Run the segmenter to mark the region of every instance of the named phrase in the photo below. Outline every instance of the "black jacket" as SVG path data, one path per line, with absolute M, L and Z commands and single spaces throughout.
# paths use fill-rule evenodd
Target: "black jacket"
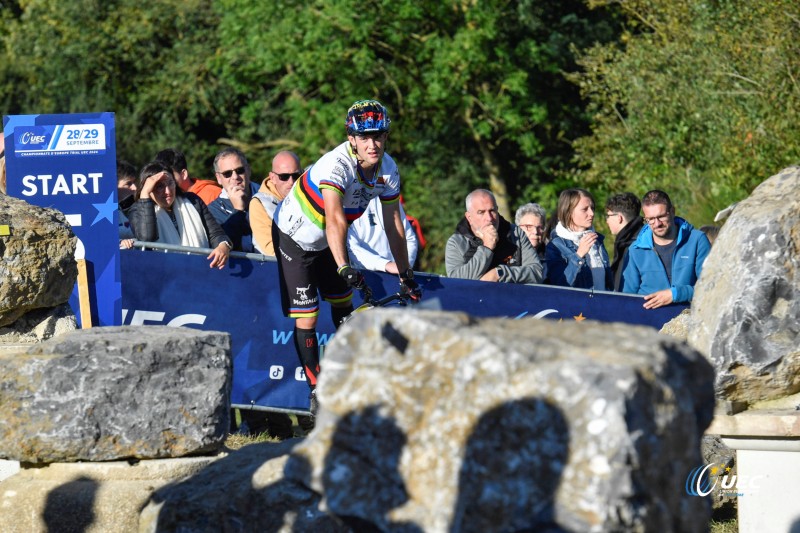
M 129 209 L 123 211 L 130 221 L 132 231 L 138 240 L 148 242 L 157 242 L 159 238 L 155 212 L 155 203 L 150 198 L 137 200 Z M 183 193 L 182 196 L 191 202 L 199 214 L 210 244 L 210 248 L 215 248 L 222 242 L 230 242 L 227 236 L 200 197 L 192 193 Z
M 636 239 L 643 226 L 643 222 L 642 218 L 637 216 L 624 227 L 620 231 L 615 239 L 613 260 L 610 267 L 614 281 L 613 290 L 618 292 L 622 291 L 623 281 L 622 275 L 624 258 L 628 248 Z

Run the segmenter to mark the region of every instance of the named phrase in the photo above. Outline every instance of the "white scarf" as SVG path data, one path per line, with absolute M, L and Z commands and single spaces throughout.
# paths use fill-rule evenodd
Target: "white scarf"
M 157 205 L 155 208 L 159 238 L 157 242 L 168 244 L 180 245 L 190 247 L 209 248 L 209 241 L 199 213 L 189 200 L 181 196 L 177 196 L 172 206 L 172 210 L 177 222 L 177 230 L 168 212 Z
M 582 237 L 589 232 L 593 232 L 594 228 L 578 232 L 572 231 L 565 227 L 559 222 L 556 227 L 556 233 L 559 237 L 572 242 L 578 247 Z M 589 266 L 592 268 L 602 268 L 605 266 L 599 249 L 600 243 L 599 238 L 590 249 L 588 254 L 589 258 Z

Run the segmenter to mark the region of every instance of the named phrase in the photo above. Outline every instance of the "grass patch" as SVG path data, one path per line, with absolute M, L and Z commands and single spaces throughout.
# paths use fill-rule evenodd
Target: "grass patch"
M 710 524 L 710 533 L 738 533 L 738 521 L 735 519 L 725 521 L 718 521 L 712 520 Z
M 255 435 L 229 434 L 225 442 L 225 446 L 231 450 L 237 450 L 247 445 L 263 442 L 279 442 L 279 440 L 271 437 L 266 433 L 261 433 L 263 434 Z

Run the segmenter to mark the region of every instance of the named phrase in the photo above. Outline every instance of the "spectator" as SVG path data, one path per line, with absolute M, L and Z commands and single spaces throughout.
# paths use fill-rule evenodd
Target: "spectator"
M 201 199 L 192 193 L 183 193 L 176 185 L 171 169 L 158 162 L 152 162 L 145 166 L 140 173 L 137 185 L 136 200 L 127 212 L 136 239 L 143 241 L 213 249 L 207 258 L 211 260 L 210 267 L 222 269 L 227 262 L 232 245 Z
M 393 256 L 398 266 L 401 290 L 418 300 L 422 296 L 409 265 L 398 201 L 400 192 L 400 178 L 395 162 L 384 150 L 391 124 L 386 108 L 375 99 L 355 102 L 347 112 L 345 126 L 348 140 L 326 154 L 302 176 L 276 210 L 273 237 L 278 261 L 283 311 L 286 316 L 295 319 L 294 339 L 298 357 L 305 370 L 310 390 L 310 412 L 316 414 L 316 387 L 319 370 L 319 350 L 316 333 L 320 294 L 330 302 L 334 324 L 337 328 L 344 318 L 352 312 L 352 289 L 368 289 L 363 275 L 350 265 L 346 244 L 348 224 L 362 215 L 371 199 L 377 196 L 381 199 L 386 233 Z
M 214 169 L 218 182 L 223 189 L 218 198 L 209 205 L 209 210 L 231 240 L 235 251 L 248 252 L 255 252 L 252 240 L 252 233 L 248 213 L 249 204 L 251 199 L 258 191 L 258 187 L 250 181 L 251 170 L 244 154 L 237 149 L 229 147 L 219 152 L 214 159 Z
M 705 225 L 700 227 L 700 231 L 704 233 L 708 239 L 710 244 L 713 246 L 714 242 L 717 237 L 720 230 L 718 226 L 709 225 Z
M 423 250 L 427 247 L 427 243 L 421 224 L 417 218 L 406 212 L 406 218 L 414 231 L 417 242 L 417 251 L 416 258 L 412 263 L 413 270 L 421 270 L 421 259 Z M 400 197 L 400 205 L 403 210 L 405 210 L 405 202 L 402 194 Z
M 286 196 L 302 173 L 299 157 L 292 151 L 281 151 L 273 157 L 271 170 L 259 189 L 250 201 L 249 214 L 253 237 L 253 242 L 255 250 L 265 255 L 271 256 L 275 255 L 272 237 L 273 214 L 277 206 Z
M 478 189 L 471 192 L 466 198 L 466 210 L 465 215 L 456 227 L 456 231 L 448 240 L 446 247 L 446 274 L 451 277 L 495 282 L 520 283 L 541 283 L 543 268 L 529 239 L 519 227 L 508 222 L 499 215 L 494 195 L 490 191 L 483 189 Z
M 623 292 L 645 295 L 644 307 L 651 310 L 675 302 L 691 302 L 695 286 L 711 246 L 704 233 L 693 228 L 691 224 L 681 218 L 675 216 L 675 211 L 668 194 L 659 190 L 651 190 L 642 198 L 642 209 L 646 225 L 629 249 L 624 265 L 623 280 Z
M 541 205 L 534 203 L 528 203 L 517 209 L 515 216 L 515 224 L 523 230 L 530 241 L 536 252 L 540 262 L 544 263 L 545 255 L 545 248 L 544 231 L 547 218 L 545 209 Z
M 618 292 L 622 290 L 622 266 L 627 249 L 636 238 L 643 227 L 643 222 L 640 215 L 641 203 L 633 193 L 625 192 L 610 197 L 606 202 L 606 220 L 612 234 L 616 236 L 614 243 L 614 256 L 610 267 L 614 281 L 613 290 Z
M 210 204 L 220 195 L 222 190 L 216 182 L 210 180 L 191 178 L 189 175 L 188 168 L 185 156 L 182 152 L 174 148 L 168 148 L 156 153 L 155 160 L 160 161 L 166 166 L 172 169 L 173 175 L 177 185 L 182 191 L 194 193 L 201 198 L 206 205 Z
M 124 212 L 129 209 L 133 205 L 135 198 L 137 175 L 136 168 L 130 163 L 120 159 L 117 164 L 117 182 L 118 204 L 118 231 L 121 249 L 128 249 L 132 248 L 135 237 L 131 228 L 130 222 Z
M 0 145 L 0 193 L 6 194 L 7 190 L 6 185 L 6 166 L 4 148 Z
M 275 256 L 272 235 L 273 215 L 277 206 L 289 192 L 302 173 L 299 157 L 292 151 L 281 151 L 273 157 L 271 170 L 258 191 L 249 202 L 249 214 L 255 250 L 265 255 Z M 283 440 L 293 436 L 291 419 L 285 413 L 275 412 L 264 412 L 244 409 L 239 412 L 250 434 L 266 433 L 271 437 Z M 313 424 L 309 425 L 306 421 L 306 417 L 298 417 L 299 425 L 305 429 L 313 429 Z
M 554 233 L 556 227 L 558 223 L 558 215 L 557 210 L 552 212 L 547 219 L 545 226 L 543 239 L 545 244 L 545 249 L 550 240 Z M 546 248 L 545 253 L 546 255 Z
M 367 209 L 363 215 L 353 222 L 348 231 L 347 245 L 352 264 L 357 268 L 378 271 L 382 271 L 393 274 L 398 274 L 399 270 L 390 249 L 384 226 L 383 212 L 379 198 L 375 197 L 368 205 Z M 402 205 L 399 205 L 400 213 L 404 227 L 407 246 L 409 264 L 415 264 L 418 250 L 417 236 L 403 209 Z
M 555 285 L 598 290 L 610 290 L 613 285 L 607 252 L 603 246 L 604 237 L 593 229 L 594 211 L 594 200 L 588 191 L 578 188 L 572 188 L 561 192 L 558 203 L 557 212 L 558 221 L 546 249 L 546 264 L 549 282 Z

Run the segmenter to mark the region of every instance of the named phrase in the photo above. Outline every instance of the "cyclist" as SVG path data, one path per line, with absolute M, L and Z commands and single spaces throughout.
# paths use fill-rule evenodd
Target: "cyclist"
M 319 370 L 319 350 L 316 332 L 320 296 L 330 303 L 334 326 L 338 328 L 344 318 L 352 312 L 352 289 L 364 290 L 367 299 L 370 291 L 361 272 L 350 266 L 346 243 L 349 224 L 363 214 L 372 198 L 380 197 L 387 238 L 398 268 L 401 291 L 416 300 L 422 296 L 409 265 L 404 228 L 399 209 L 400 177 L 395 161 L 384 151 L 390 128 L 390 120 L 386 108 L 376 100 L 356 101 L 348 110 L 345 123 L 347 140 L 323 156 L 300 177 L 275 211 L 273 233 L 279 270 L 283 315 L 295 319 L 294 340 L 299 359 L 305 370 L 310 392 L 310 411 L 316 415 L 316 387 Z

